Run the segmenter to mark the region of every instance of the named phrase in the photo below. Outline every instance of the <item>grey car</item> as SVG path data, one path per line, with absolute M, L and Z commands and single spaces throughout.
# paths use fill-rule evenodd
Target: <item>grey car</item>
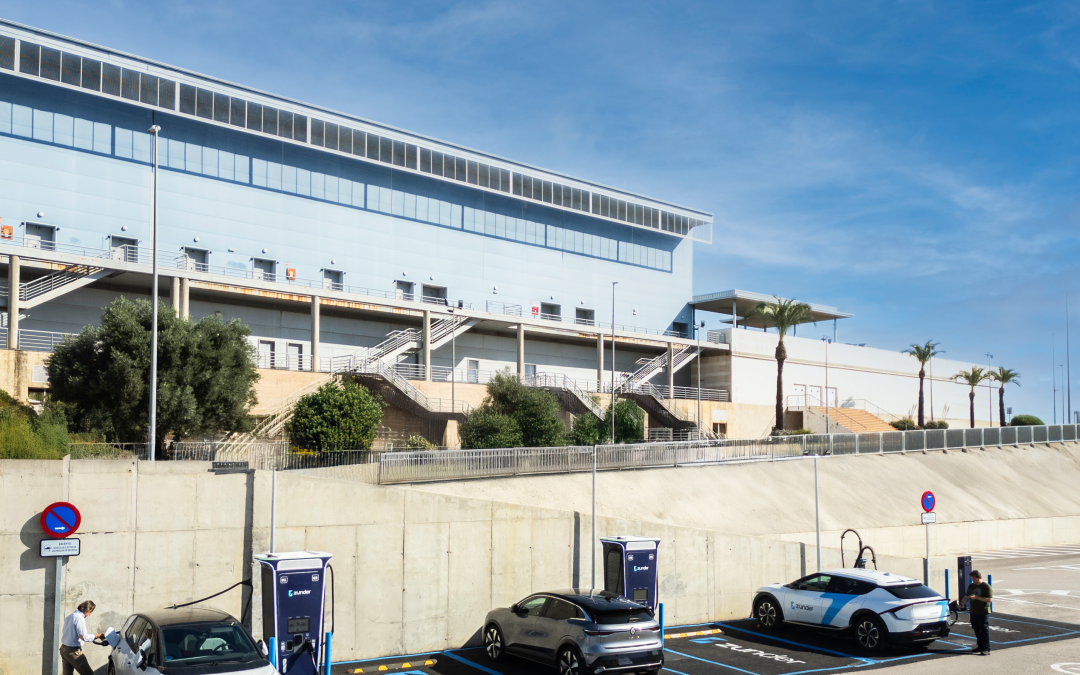
M 664 662 L 659 625 L 651 610 L 620 595 L 605 591 L 572 589 L 533 594 L 508 608 L 491 610 L 487 615 L 483 629 L 485 653 L 494 661 L 501 661 L 509 654 L 557 667 L 560 675 L 599 675 L 603 673 L 658 673 Z

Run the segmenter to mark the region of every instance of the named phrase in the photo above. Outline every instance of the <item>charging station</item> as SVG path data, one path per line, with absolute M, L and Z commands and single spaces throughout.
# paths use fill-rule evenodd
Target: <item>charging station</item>
M 312 551 L 266 553 L 252 556 L 261 565 L 263 635 L 267 642 L 272 663 L 281 673 L 285 673 L 289 657 L 310 646 L 317 671 L 321 663 L 325 646 L 323 619 L 324 614 L 326 573 L 332 553 Z M 330 634 L 325 634 L 327 642 Z
M 963 599 L 966 595 L 968 587 L 971 583 L 972 561 L 971 556 L 958 556 L 958 563 L 957 577 L 958 589 L 957 599 L 963 604 Z
M 657 571 L 659 538 L 628 536 L 602 537 L 604 590 L 622 595 L 655 611 L 658 605 L 658 580 Z

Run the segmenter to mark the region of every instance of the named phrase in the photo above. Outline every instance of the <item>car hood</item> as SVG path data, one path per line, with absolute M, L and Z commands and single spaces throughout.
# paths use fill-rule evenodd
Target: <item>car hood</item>
M 756 592 L 758 593 L 769 592 L 774 592 L 783 589 L 785 585 L 780 583 L 776 583 L 768 585 L 759 588 Z

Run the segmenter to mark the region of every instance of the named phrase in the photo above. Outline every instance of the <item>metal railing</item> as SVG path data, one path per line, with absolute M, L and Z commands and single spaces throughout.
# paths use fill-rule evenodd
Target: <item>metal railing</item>
M 518 304 L 511 304 L 489 300 L 485 302 L 485 311 L 489 313 L 499 314 L 522 317 L 522 306 Z
M 463 401 L 459 400 L 435 398 L 428 397 L 398 373 L 393 366 L 380 360 L 372 360 L 356 364 L 355 368 L 351 369 L 353 373 L 375 375 L 381 376 L 389 382 L 400 392 L 421 407 L 430 412 L 467 414 L 471 409 L 470 405 Z
M 19 291 L 20 301 L 27 301 L 50 292 L 78 280 L 101 271 L 102 267 L 94 267 L 86 265 L 75 265 L 65 269 L 54 272 L 25 283 L 20 284 Z
M 673 388 L 674 397 L 671 395 L 672 391 L 667 385 L 653 385 L 663 398 L 667 399 L 671 398 L 689 400 L 698 400 L 698 388 L 690 387 L 681 387 L 677 386 Z M 727 402 L 731 399 L 728 390 L 700 388 L 700 400 L 705 401 Z
M 576 381 L 563 374 L 543 373 L 522 376 L 521 381 L 525 385 L 531 387 L 560 389 L 577 399 L 579 403 L 597 417 L 603 419 L 605 415 L 603 408 L 593 400 L 589 392 L 585 389 L 578 386 Z
M 773 461 L 811 456 L 878 455 L 1010 445 L 1076 441 L 1079 425 L 1053 425 L 1049 426 L 906 431 L 848 434 L 797 435 L 748 439 L 720 439 L 665 443 L 444 451 L 417 451 L 386 453 L 379 457 L 378 482 L 385 484 L 467 479 L 530 474 L 583 472 L 591 470 L 594 451 L 598 470 L 608 470 L 671 467 L 753 461 Z
M 720 344 L 728 344 L 727 330 L 709 330 L 706 334 L 706 341 L 711 343 Z

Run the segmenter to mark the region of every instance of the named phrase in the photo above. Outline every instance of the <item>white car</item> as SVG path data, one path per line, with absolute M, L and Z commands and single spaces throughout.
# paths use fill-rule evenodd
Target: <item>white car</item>
M 107 636 L 113 648 L 109 658 L 108 675 L 228 675 L 234 673 L 249 675 L 276 675 L 276 671 L 268 660 L 266 648 L 261 642 L 255 643 L 240 623 L 227 613 L 203 608 L 183 608 L 175 610 L 158 610 L 133 615 L 127 619 L 120 631 Z
M 785 585 L 773 584 L 759 589 L 753 602 L 753 615 L 763 628 L 773 630 L 786 623 L 853 635 L 862 649 L 873 652 L 881 650 L 890 644 L 928 644 L 949 634 L 947 601 L 937 593 L 917 580 L 876 570 L 854 569 L 838 569 L 816 573 Z

